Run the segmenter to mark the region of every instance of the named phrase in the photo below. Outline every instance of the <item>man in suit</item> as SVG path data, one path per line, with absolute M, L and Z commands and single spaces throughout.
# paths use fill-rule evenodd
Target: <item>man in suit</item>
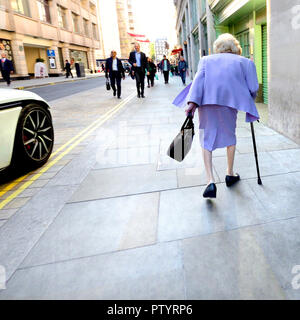
M 143 97 L 141 98 L 145 98 L 144 93 L 144 88 L 145 70 L 147 70 L 147 75 L 151 74 L 148 72 L 149 68 L 148 63 L 146 56 L 143 52 L 140 51 L 140 46 L 137 42 L 135 45 L 135 51 L 131 52 L 128 60 L 129 62 L 132 66 L 132 75 L 135 76 L 136 81 L 137 93 L 138 98 Z
M 163 72 L 164 76 L 165 84 L 167 84 L 169 80 L 169 73 L 171 66 L 170 68 L 170 63 L 168 59 L 166 58 L 166 54 L 165 56 L 164 54 L 163 59 L 160 64 L 160 67 Z
M 116 96 L 116 92 L 119 99 L 121 99 L 121 79 L 125 80 L 125 74 L 123 66 L 121 60 L 118 60 L 116 51 L 111 51 L 111 57 L 106 60 L 105 71 L 105 75 L 107 79 L 109 75 L 112 90 L 113 88 L 113 95 Z M 115 84 L 117 84 L 117 91 L 115 85 Z
M 6 81 L 8 86 L 9 86 L 11 82 L 10 75 L 11 74 L 12 74 L 14 70 L 13 65 L 11 60 L 7 59 L 7 57 L 6 53 L 2 52 L 1 56 L 0 69 L 3 79 Z
M 66 62 L 65 66 L 66 74 L 66 78 L 70 77 L 68 76 L 71 75 L 73 79 L 73 75 L 71 69 L 71 65 L 68 60 L 64 61 Z

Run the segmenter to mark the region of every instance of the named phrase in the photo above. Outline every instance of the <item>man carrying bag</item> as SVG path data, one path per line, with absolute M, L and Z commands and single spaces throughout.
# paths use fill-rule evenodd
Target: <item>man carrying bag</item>
M 110 89 L 110 84 L 111 86 L 113 90 L 113 96 L 116 96 L 116 92 L 118 98 L 121 99 L 121 79 L 125 80 L 125 73 L 121 60 L 117 58 L 117 54 L 115 50 L 111 51 L 111 57 L 106 60 L 105 73 L 106 79 L 107 77 L 107 82 L 106 84 L 107 90 L 111 90 Z M 109 85 L 108 77 L 110 79 L 110 83 Z M 117 85 L 117 90 L 116 87 L 116 83 Z

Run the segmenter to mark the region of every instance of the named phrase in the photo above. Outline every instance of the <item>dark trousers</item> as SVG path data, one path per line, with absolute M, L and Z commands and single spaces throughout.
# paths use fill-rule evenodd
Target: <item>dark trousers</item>
M 153 88 L 154 84 L 154 80 L 155 74 L 151 73 L 149 74 L 151 75 L 147 75 L 147 82 L 149 87 L 150 85 L 150 83 Z
M 66 69 L 66 78 L 68 78 L 71 74 L 72 79 L 73 77 L 73 75 L 71 69 Z
M 169 71 L 163 71 L 165 83 L 168 83 L 169 79 Z
M 134 71 L 136 82 L 137 91 L 138 95 L 144 95 L 144 82 L 145 74 L 141 67 L 136 67 Z
M 118 71 L 112 71 L 112 73 L 110 75 L 110 80 L 111 86 L 115 95 L 116 90 L 117 92 L 117 96 L 120 97 L 121 95 L 121 77 Z M 117 91 L 116 88 L 116 83 L 117 85 Z
M 180 76 L 182 80 L 183 84 L 185 84 L 186 76 L 186 71 L 180 71 Z
M 2 73 L 2 76 L 5 82 L 6 80 L 8 86 L 9 84 L 10 86 L 11 81 L 10 76 L 10 71 L 3 70 L 1 73 Z

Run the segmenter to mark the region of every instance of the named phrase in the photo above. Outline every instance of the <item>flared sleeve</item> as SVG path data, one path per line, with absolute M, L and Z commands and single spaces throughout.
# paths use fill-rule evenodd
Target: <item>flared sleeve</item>
M 254 100 L 255 100 L 259 87 L 257 76 L 256 67 L 254 63 L 254 62 L 249 59 L 248 60 L 248 66 L 246 74 L 246 80 L 250 93 Z
M 201 106 L 204 92 L 205 71 L 205 58 L 201 58 L 198 65 L 198 69 L 193 82 L 190 89 L 186 99 L 187 105 L 190 101 L 191 102 L 195 103 L 197 106 Z

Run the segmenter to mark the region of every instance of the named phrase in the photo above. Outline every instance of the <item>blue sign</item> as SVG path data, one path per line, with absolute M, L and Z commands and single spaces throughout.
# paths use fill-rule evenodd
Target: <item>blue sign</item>
M 55 57 L 55 50 L 47 50 L 47 56 L 50 57 Z

